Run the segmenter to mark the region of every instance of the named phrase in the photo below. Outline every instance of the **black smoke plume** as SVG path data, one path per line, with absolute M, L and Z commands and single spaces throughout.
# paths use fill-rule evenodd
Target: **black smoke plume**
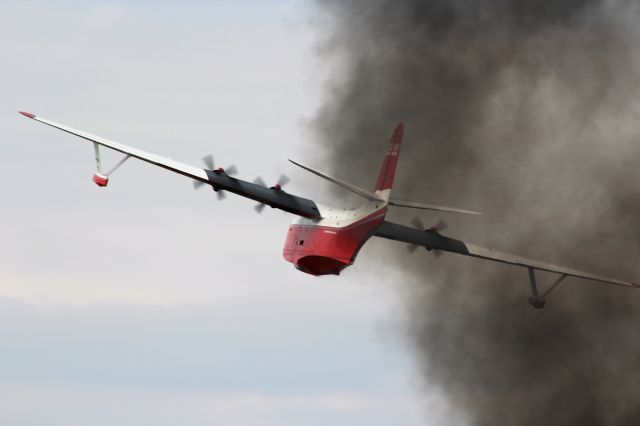
M 481 217 L 446 216 L 450 226 L 445 234 L 482 245 L 609 276 L 640 279 L 640 24 L 640 9 L 634 2 L 586 0 L 341 0 L 317 3 L 323 37 L 317 50 L 332 70 L 326 101 L 313 122 L 317 137 L 336 173 L 361 186 L 372 186 L 393 126 L 403 120 L 406 131 L 394 191 L 396 197 L 484 211 Z M 410 256 L 399 243 L 385 242 L 388 254 L 396 257 L 387 267 L 406 271 L 404 283 L 392 283 L 406 293 L 407 337 L 425 383 L 445 390 L 453 409 L 474 425 L 640 425 L 640 291 L 570 279 L 551 295 L 546 310 L 535 310 L 526 303 L 529 290 L 526 270 L 447 254 L 437 259 L 423 250 Z M 414 212 L 392 211 L 390 220 L 407 224 Z M 444 215 L 422 214 L 423 220 L 435 222 Z M 554 279 L 539 273 L 539 281 Z

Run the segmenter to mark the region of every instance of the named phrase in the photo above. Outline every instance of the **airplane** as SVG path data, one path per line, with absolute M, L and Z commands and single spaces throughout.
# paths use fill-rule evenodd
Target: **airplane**
M 362 197 L 365 201 L 359 209 L 348 209 L 329 207 L 318 204 L 312 200 L 291 194 L 282 189 L 288 180 L 284 174 L 276 184 L 268 187 L 260 177 L 250 182 L 234 178 L 235 167 L 214 167 L 212 156 L 203 157 L 206 168 L 192 166 L 78 130 L 26 112 L 18 111 L 24 116 L 79 137 L 93 143 L 97 170 L 92 179 L 100 187 L 107 187 L 110 175 L 131 157 L 150 163 L 192 179 L 196 189 L 209 184 L 221 199 L 227 191 L 260 203 L 255 208 L 259 213 L 266 206 L 282 210 L 297 216 L 289 227 L 283 251 L 284 258 L 302 272 L 317 276 L 333 274 L 338 275 L 345 268 L 353 264 L 360 249 L 372 236 L 407 243 L 410 251 L 423 247 L 436 253 L 447 252 L 524 267 L 528 269 L 531 295 L 527 301 L 537 309 L 544 308 L 548 297 L 568 276 L 631 288 L 640 288 L 640 284 L 596 275 L 479 246 L 460 240 L 447 237 L 441 233 L 445 226 L 443 220 L 431 227 L 425 227 L 418 218 L 413 220 L 412 227 L 384 220 L 389 207 L 400 207 L 466 214 L 481 214 L 475 211 L 395 199 L 390 196 L 393 185 L 403 137 L 403 123 L 398 124 L 391 138 L 373 191 L 361 188 L 295 161 L 288 160 L 293 164 Z M 100 155 L 100 146 L 125 154 L 109 171 L 103 171 Z M 544 291 L 538 288 L 535 271 L 544 271 L 558 274 L 557 279 Z

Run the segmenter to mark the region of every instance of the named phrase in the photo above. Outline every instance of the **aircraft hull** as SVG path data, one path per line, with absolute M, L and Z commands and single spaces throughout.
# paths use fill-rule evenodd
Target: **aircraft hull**
M 359 250 L 381 224 L 384 218 L 385 211 L 378 211 L 356 222 L 344 227 L 325 226 L 312 224 L 292 224 L 289 228 L 283 252 L 284 258 L 293 264 L 300 271 L 313 275 L 339 275 L 340 271 L 353 263 Z

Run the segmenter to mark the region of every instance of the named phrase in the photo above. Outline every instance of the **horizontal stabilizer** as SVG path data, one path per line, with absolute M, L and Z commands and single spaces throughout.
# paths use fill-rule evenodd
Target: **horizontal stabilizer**
M 346 189 L 368 200 L 373 201 L 384 201 L 371 192 L 355 186 L 337 178 L 328 175 L 322 172 L 318 171 L 289 159 L 289 161 L 295 165 L 312 173 L 320 177 Z
M 402 200 L 391 198 L 389 201 L 389 205 L 394 206 L 420 209 L 431 210 L 446 212 L 460 213 L 477 215 L 481 215 L 483 213 L 474 211 L 456 208 L 450 207 L 427 204 L 420 203 L 409 201 Z

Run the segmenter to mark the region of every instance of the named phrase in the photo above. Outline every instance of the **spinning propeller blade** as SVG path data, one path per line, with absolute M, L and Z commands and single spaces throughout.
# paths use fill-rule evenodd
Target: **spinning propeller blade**
M 448 224 L 443 220 L 441 219 L 436 223 L 437 224 L 428 229 L 432 231 L 438 232 L 442 231 L 448 228 Z
M 448 227 L 447 223 L 444 220 L 440 219 L 436 224 L 427 230 L 427 231 L 434 232 L 439 234 L 440 231 L 442 231 Z M 432 250 L 431 250 L 435 257 L 439 257 L 444 253 L 440 250 L 434 249 Z
M 206 166 L 206 170 L 213 170 L 214 166 L 214 163 L 213 156 L 210 154 L 203 157 L 202 156 L 202 160 Z M 201 181 L 194 180 L 193 183 L 193 187 L 196 191 L 197 190 L 202 187 L 205 183 Z
M 208 170 L 213 170 L 214 168 L 214 162 L 213 157 L 210 153 L 209 155 L 203 157 L 202 160 L 205 164 L 206 165 Z
M 290 180 L 286 175 L 282 174 L 275 185 L 269 188 L 276 190 L 281 190 L 282 186 L 286 185 Z M 257 213 L 262 213 L 266 205 L 267 204 L 261 203 L 253 206 Z M 253 183 L 262 186 L 266 187 L 267 186 L 264 180 L 259 176 L 253 180 Z
M 434 232 L 438 233 L 442 231 L 448 227 L 447 223 L 441 219 L 433 226 L 429 228 L 425 227 L 422 221 L 419 217 L 414 217 L 411 221 L 412 226 L 417 229 L 422 230 L 426 232 Z M 420 246 L 413 244 L 411 244 L 406 247 L 411 254 Z M 439 250 L 431 250 L 436 257 L 438 257 L 443 253 Z
M 423 223 L 419 217 L 414 217 L 411 221 L 412 226 L 417 229 L 422 230 L 426 229 L 425 228 Z M 419 246 L 414 244 L 411 244 L 407 246 L 407 250 L 411 253 L 415 252 Z
M 230 166 L 224 170 L 225 173 L 230 176 L 238 173 L 238 170 L 236 166 L 234 165 L 232 165 Z
M 202 160 L 206 166 L 206 170 L 211 171 L 215 171 L 215 165 L 213 155 L 210 154 L 203 157 L 202 156 Z M 222 172 L 226 173 L 225 174 L 230 176 L 237 174 L 238 170 L 235 165 L 232 165 Z M 202 187 L 205 183 L 205 182 L 193 180 L 193 186 L 196 190 Z M 224 199 L 226 195 L 221 190 L 217 192 L 217 196 L 219 200 Z
M 415 217 L 411 220 L 411 224 L 415 227 L 414 228 L 422 230 L 426 229 L 422 221 L 419 217 Z
M 271 189 L 280 190 L 281 190 L 283 186 L 287 184 L 290 180 L 286 175 L 282 174 L 281 175 L 278 180 L 277 183 L 272 186 Z
M 413 253 L 417 250 L 419 246 L 414 244 L 409 244 L 408 246 L 407 244 L 407 250 L 410 252 L 408 253 Z
M 285 186 L 286 184 L 290 182 L 290 177 L 289 179 L 287 175 L 281 174 L 276 185 L 280 186 L 281 187 Z

